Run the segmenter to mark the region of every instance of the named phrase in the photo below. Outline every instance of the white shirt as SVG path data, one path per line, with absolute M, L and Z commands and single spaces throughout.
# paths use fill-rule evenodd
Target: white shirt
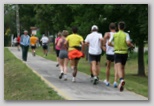
M 44 36 L 41 38 L 42 44 L 44 43 L 48 43 L 48 39 L 49 41 L 48 37 Z
M 114 47 L 108 45 L 109 39 L 107 39 L 106 44 L 106 54 L 110 55 L 114 55 Z M 113 38 L 113 34 L 116 32 L 111 32 L 109 33 L 111 38 L 111 35 Z
M 17 38 L 15 37 L 13 41 L 15 43 L 17 43 Z
M 101 39 L 103 39 L 102 34 L 95 31 L 96 32 L 93 32 L 87 35 L 86 40 L 85 38 L 85 42 L 88 42 L 89 44 L 89 52 L 88 50 L 89 54 L 96 55 L 100 55 L 102 53 L 101 44 Z

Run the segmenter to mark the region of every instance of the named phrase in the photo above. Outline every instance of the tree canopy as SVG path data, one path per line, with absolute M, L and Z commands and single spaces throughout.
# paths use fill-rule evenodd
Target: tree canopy
M 126 27 L 125 31 L 129 33 L 131 38 L 133 42 L 134 43 L 138 46 L 139 50 L 138 54 L 139 54 L 138 60 L 139 68 L 139 73 L 137 74 L 144 75 L 145 75 L 144 70 L 144 64 L 141 62 L 144 62 L 143 57 L 144 42 L 149 40 L 148 39 L 148 4 L 19 4 L 20 28 L 20 29 L 22 33 L 24 29 L 30 30 L 30 27 L 33 26 L 40 28 L 39 33 L 42 34 L 50 34 L 54 35 L 58 32 L 63 30 L 66 29 L 71 33 L 71 27 L 74 26 L 78 26 L 79 28 L 79 34 L 83 36 L 84 38 L 89 34 L 91 30 L 91 26 L 95 24 L 99 27 L 99 32 L 103 34 L 103 36 L 105 32 L 109 31 L 108 27 L 111 22 L 115 22 L 117 24 L 120 20 L 125 21 L 127 27 Z M 4 7 L 4 29 L 5 33 L 9 27 L 13 34 L 16 28 L 15 23 L 15 6 L 12 4 L 5 4 Z

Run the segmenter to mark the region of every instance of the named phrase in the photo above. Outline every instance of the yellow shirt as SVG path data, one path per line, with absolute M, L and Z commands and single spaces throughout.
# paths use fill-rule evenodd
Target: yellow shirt
M 35 45 L 38 39 L 37 37 L 33 36 L 31 37 L 30 38 L 30 43 L 31 45 Z
M 67 43 L 68 41 L 69 47 L 69 51 L 72 50 L 76 49 L 72 47 L 75 46 L 80 46 L 82 41 L 83 41 L 83 37 L 77 34 L 73 34 L 69 35 L 66 39 Z

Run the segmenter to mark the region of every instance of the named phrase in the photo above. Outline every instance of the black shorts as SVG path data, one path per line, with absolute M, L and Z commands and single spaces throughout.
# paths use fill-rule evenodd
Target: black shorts
M 42 46 L 44 50 L 47 50 L 48 48 L 47 44 L 43 44 Z
M 36 45 L 31 45 L 31 49 L 35 49 L 36 47 Z
M 123 65 L 125 65 L 128 57 L 128 54 L 116 54 L 114 55 L 115 63 L 119 63 L 119 62 Z
M 20 45 L 20 42 L 17 42 L 17 45 Z
M 100 62 L 101 57 L 101 53 L 100 55 L 95 55 L 89 54 L 89 61 L 92 62 L 93 61 Z
M 56 48 L 56 54 L 58 58 L 59 56 L 60 50 L 57 50 Z
M 110 55 L 106 54 L 106 59 L 112 62 L 114 62 L 114 55 Z

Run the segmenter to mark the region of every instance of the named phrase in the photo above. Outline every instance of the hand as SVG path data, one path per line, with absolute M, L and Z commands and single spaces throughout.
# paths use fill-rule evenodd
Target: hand
M 85 55 L 82 51 L 82 58 L 86 57 L 85 56 Z
M 104 46 L 102 47 L 103 51 L 106 51 L 106 46 Z

